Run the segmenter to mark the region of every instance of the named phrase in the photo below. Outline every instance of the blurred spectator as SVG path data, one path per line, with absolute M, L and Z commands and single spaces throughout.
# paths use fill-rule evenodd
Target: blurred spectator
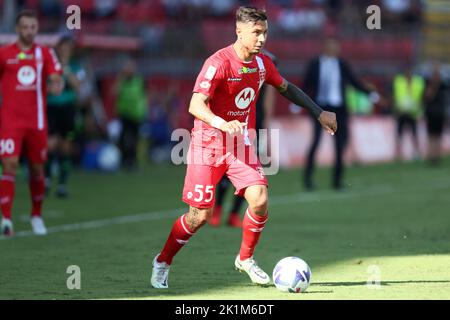
M 210 9 L 211 13 L 215 16 L 224 16 L 230 13 L 233 9 L 236 4 L 236 0 L 210 0 Z
M 315 30 L 319 29 L 323 26 L 326 21 L 326 16 L 323 9 L 317 8 L 319 9 L 304 9 L 300 10 L 286 9 L 281 10 L 281 11 L 277 18 L 277 22 L 284 31 L 291 33 L 306 30 Z
M 444 82 L 441 75 L 441 68 L 439 63 L 433 63 L 431 76 L 426 80 L 425 97 L 424 96 L 425 104 L 425 115 L 427 123 L 428 141 L 428 160 L 431 165 L 438 165 L 441 157 L 441 141 L 446 115 L 446 91 L 450 88 L 449 84 Z
M 417 133 L 417 121 L 422 113 L 423 97 L 425 85 L 424 79 L 418 75 L 413 75 L 412 69 L 409 65 L 405 69 L 403 74 L 396 75 L 393 82 L 393 97 L 394 109 L 397 119 L 396 159 L 402 159 L 402 138 L 405 127 L 409 127 L 413 136 L 414 158 L 420 158 L 420 154 L 419 143 Z
M 119 1 L 117 0 L 95 0 L 94 4 L 96 16 L 101 18 L 106 17 L 108 17 L 116 13 L 118 7 Z
M 149 113 L 147 127 L 146 125 L 147 136 L 149 140 L 149 156 L 152 161 L 156 163 L 161 163 L 166 162 L 170 159 L 171 147 L 171 134 L 173 129 L 177 127 L 178 116 L 183 105 L 181 100 L 178 96 L 175 83 L 171 83 L 164 94 L 155 90 L 151 90 L 149 94 Z
M 64 89 L 60 95 L 55 95 L 49 94 L 47 100 L 47 112 L 49 128 L 48 147 L 48 159 L 45 170 L 46 178 L 46 193 L 48 194 L 51 188 L 53 165 L 57 163 L 58 173 L 58 184 L 56 192 L 57 197 L 65 199 L 68 195 L 67 183 L 71 167 L 72 145 L 76 132 L 75 122 L 77 110 L 78 95 L 81 84 L 85 78 L 85 72 L 79 62 L 73 58 L 74 46 L 75 46 L 74 39 L 71 35 L 63 35 L 59 40 L 56 46 L 56 52 L 63 69 Z
M 401 27 L 405 23 L 416 23 L 420 21 L 421 15 L 421 0 L 383 0 L 382 5 L 384 10 L 384 17 L 387 22 L 394 24 L 394 27 Z
M 116 95 L 116 103 L 117 113 L 120 119 L 122 127 L 119 146 L 122 153 L 123 167 L 128 170 L 135 169 L 137 164 L 137 147 L 140 127 L 144 120 L 146 115 L 147 99 L 145 91 L 145 86 L 143 78 L 136 73 L 136 64 L 132 59 L 128 59 L 125 63 L 120 73 L 118 74 L 114 88 Z
M 336 190 L 344 188 L 342 180 L 344 163 L 343 162 L 343 154 L 348 141 L 348 113 L 345 95 L 345 89 L 347 85 L 351 85 L 363 92 L 370 93 L 371 100 L 375 102 L 379 101 L 379 95 L 371 90 L 370 88 L 357 79 L 347 62 L 339 57 L 340 49 L 338 41 L 334 38 L 329 38 L 324 41 L 323 53 L 319 56 L 311 60 L 307 67 L 304 79 L 304 89 L 324 110 L 336 113 L 338 128 L 334 136 L 335 140 L 335 164 L 332 185 Z M 303 182 L 306 189 L 311 191 L 315 187 L 312 179 L 314 168 L 315 156 L 320 140 L 322 132 L 320 124 L 313 118 L 314 127 L 313 140 L 309 149 Z

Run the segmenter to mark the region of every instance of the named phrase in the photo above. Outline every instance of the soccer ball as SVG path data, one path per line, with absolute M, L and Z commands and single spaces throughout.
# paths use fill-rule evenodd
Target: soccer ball
M 108 143 L 100 147 L 97 160 L 98 168 L 102 171 L 108 172 L 112 172 L 118 170 L 120 166 L 121 160 L 121 154 L 119 149 L 112 143 Z
M 285 292 L 289 292 L 294 293 L 305 292 L 308 287 L 310 283 L 311 277 L 311 271 L 308 265 L 305 261 L 300 258 L 296 257 L 287 257 L 280 260 L 276 265 L 273 271 L 273 280 L 275 285 L 278 290 Z

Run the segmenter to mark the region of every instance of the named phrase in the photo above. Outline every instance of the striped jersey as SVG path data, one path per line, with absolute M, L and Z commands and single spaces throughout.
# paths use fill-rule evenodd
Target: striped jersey
M 49 75 L 56 73 L 61 74 L 62 72 L 61 66 L 53 50 L 39 44 L 35 44 L 28 50 L 21 50 L 16 42 L 0 49 L 0 75 L 1 95 L 2 97 L 0 111 L 0 128 L 4 130 L 20 128 L 27 128 L 43 130 L 47 128 L 46 109 L 46 82 Z

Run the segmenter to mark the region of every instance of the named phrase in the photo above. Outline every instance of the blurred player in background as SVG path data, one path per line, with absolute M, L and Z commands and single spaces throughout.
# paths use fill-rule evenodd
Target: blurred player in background
M 446 118 L 446 92 L 448 92 L 450 85 L 442 79 L 440 63 L 433 63 L 431 76 L 426 80 L 426 84 L 424 97 L 425 107 L 425 116 L 427 125 L 428 139 L 428 152 L 427 159 L 430 165 L 438 165 L 440 161 L 442 152 L 441 140 Z
M 243 221 L 243 233 L 240 251 L 234 262 L 235 268 L 248 274 L 252 282 L 261 285 L 267 285 L 270 281 L 270 276 L 260 268 L 252 256 L 268 218 L 268 199 L 267 180 L 252 143 L 254 137 L 249 136 L 249 132 L 254 132 L 254 122 L 249 115 L 255 112 L 255 106 L 260 90 L 265 82 L 273 86 L 287 99 L 310 110 L 329 133 L 334 134 L 337 128 L 336 118 L 334 113 L 324 111 L 298 88 L 281 77 L 270 58 L 261 53 L 267 37 L 268 25 L 265 11 L 250 7 L 240 7 L 236 13 L 236 29 L 237 39 L 235 43 L 218 51 L 206 60 L 196 82 L 188 111 L 195 116 L 195 121 L 188 156 L 188 164 L 183 193 L 183 201 L 189 205 L 189 211 L 177 219 L 161 252 L 156 255 L 153 261 L 151 285 L 156 288 L 168 288 L 168 276 L 173 257 L 206 222 L 212 215 L 215 196 L 215 187 L 225 173 L 236 188 L 235 194 L 246 198 L 248 205 Z
M 62 91 L 61 66 L 54 52 L 45 46 L 33 42 L 38 31 L 38 20 L 36 14 L 31 11 L 21 11 L 16 18 L 16 31 L 18 35 L 17 41 L 0 49 L 0 75 L 2 98 L 2 104 L 0 110 L 0 154 L 2 161 L 3 171 L 0 183 L 0 205 L 2 213 L 1 232 L 3 236 L 13 236 L 13 224 L 11 220 L 11 212 L 15 190 L 15 179 L 22 150 L 28 159 L 29 171 L 29 185 L 32 203 L 31 218 L 32 229 L 35 234 L 44 235 L 47 231 L 41 215 L 45 190 L 44 175 L 44 167 L 47 157 L 47 137 L 46 96 L 47 90 L 54 94 L 58 94 Z
M 257 136 L 255 143 L 257 152 L 259 152 L 259 148 L 267 146 L 267 141 L 260 141 L 259 130 L 264 128 L 268 128 L 268 122 L 272 115 L 275 99 L 275 89 L 271 86 L 263 85 L 260 90 L 256 105 L 256 112 L 252 115 L 256 116 L 256 123 L 255 127 Z M 216 200 L 212 216 L 208 221 L 209 224 L 213 226 L 220 226 L 221 221 L 223 201 L 227 191 L 231 185 L 231 182 L 226 175 L 217 183 Z M 242 227 L 242 222 L 240 216 L 240 210 L 245 199 L 235 194 L 233 197 L 231 209 L 228 216 L 227 225 L 238 228 Z M 266 50 L 262 50 L 264 54 L 270 57 L 275 66 L 277 65 L 276 57 Z
M 61 36 L 56 46 L 56 54 L 62 66 L 63 71 L 64 89 L 60 95 L 49 94 L 47 98 L 48 132 L 49 130 L 48 147 L 48 160 L 45 167 L 46 179 L 46 193 L 48 193 L 51 187 L 52 173 L 52 166 L 55 161 L 58 165 L 58 183 L 56 191 L 56 196 L 60 198 L 66 198 L 68 195 L 67 183 L 71 167 L 72 143 L 75 137 L 75 123 L 78 94 L 81 84 L 81 80 L 85 77 L 85 73 L 81 66 L 72 58 L 75 44 L 74 39 L 70 34 Z

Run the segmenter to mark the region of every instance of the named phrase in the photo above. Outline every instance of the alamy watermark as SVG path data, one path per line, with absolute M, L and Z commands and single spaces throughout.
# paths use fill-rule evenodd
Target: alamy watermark
M 80 290 L 81 288 L 81 270 L 79 266 L 75 265 L 71 265 L 67 267 L 66 272 L 66 273 L 71 275 L 67 278 L 66 285 L 69 290 Z
M 225 164 L 229 164 L 234 161 L 241 161 L 247 164 L 256 166 L 258 170 L 263 170 L 265 175 L 275 175 L 279 170 L 279 139 L 280 135 L 278 129 L 262 129 L 258 130 L 259 138 L 257 142 L 255 129 L 249 129 L 242 135 L 229 135 L 216 130 L 213 131 L 193 130 L 192 134 L 189 130 L 179 128 L 173 131 L 171 136 L 171 140 L 177 142 L 171 152 L 171 160 L 174 165 L 187 164 L 216 165 Z M 256 141 L 259 145 L 256 149 Z
M 366 25 L 369 30 L 376 30 L 374 29 L 380 30 L 381 28 L 381 10 L 379 6 L 377 5 L 371 5 L 367 7 L 366 12 L 366 13 L 371 15 L 366 19 Z
M 66 12 L 69 15 L 66 20 L 66 26 L 69 30 L 73 30 L 75 29 L 80 30 L 81 28 L 81 10 L 79 6 L 77 5 L 71 5 L 67 7 Z

